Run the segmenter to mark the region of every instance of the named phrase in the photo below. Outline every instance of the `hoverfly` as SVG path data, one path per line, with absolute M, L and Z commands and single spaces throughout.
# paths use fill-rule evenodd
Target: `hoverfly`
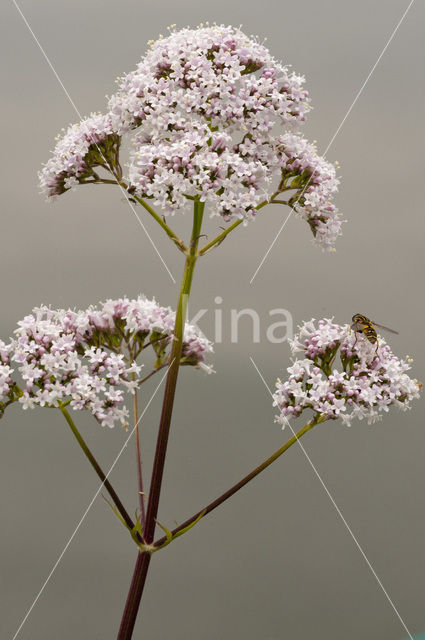
M 357 341 L 358 333 L 363 333 L 371 344 L 376 344 L 376 352 L 378 348 L 378 342 L 377 333 L 374 327 L 378 327 L 394 334 L 398 334 L 398 332 L 394 330 L 371 321 L 369 318 L 361 314 L 355 314 L 352 318 L 353 323 L 350 328 L 354 331 L 356 335 L 355 340 L 353 347 Z

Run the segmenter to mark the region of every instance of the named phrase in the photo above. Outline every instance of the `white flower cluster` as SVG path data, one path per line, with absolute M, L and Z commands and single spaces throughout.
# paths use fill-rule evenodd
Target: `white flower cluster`
M 3 415 L 4 409 L 14 396 L 14 383 L 11 376 L 13 372 L 13 370 L 10 365 L 10 354 L 12 350 L 12 345 L 4 342 L 0 339 L 0 418 Z
M 302 87 L 304 80 L 276 61 L 265 47 L 232 26 L 214 25 L 210 27 L 186 29 L 171 33 L 169 37 L 157 40 L 141 61 L 135 71 L 121 78 L 120 92 L 110 100 L 110 109 L 116 131 L 121 134 L 149 121 L 151 135 L 156 138 L 166 138 L 175 131 L 188 131 L 191 120 L 209 123 L 212 129 L 228 129 L 230 133 L 242 129 L 248 134 L 269 133 L 275 121 L 285 124 L 303 122 L 308 109 L 308 93 Z
M 194 30 L 184 29 L 156 42 L 140 63 L 135 71 L 122 79 L 120 92 L 110 100 L 110 110 L 117 132 L 140 126 L 130 163 L 130 181 L 140 194 L 150 197 L 168 214 L 185 205 L 185 196 L 199 196 L 208 203 L 211 214 L 221 214 L 225 219 L 253 217 L 255 207 L 264 196 L 271 195 L 271 180 L 278 175 L 277 156 L 271 145 L 273 126 L 302 123 L 309 108 L 307 94 L 302 87 L 303 79 L 275 61 L 266 48 L 233 27 L 214 26 Z
M 275 419 L 283 425 L 289 417 L 297 417 L 306 409 L 310 409 L 318 416 L 324 416 L 328 419 L 341 418 L 344 424 L 350 425 L 353 419 L 367 419 L 370 424 L 382 418 L 382 412 L 387 412 L 392 404 L 403 410 L 410 408 L 409 404 L 412 399 L 419 397 L 421 384 L 407 375 L 410 365 L 394 355 L 383 339 L 379 337 L 379 346 L 377 350 L 363 335 L 357 336 L 357 342 L 349 326 L 335 324 L 329 319 L 319 320 L 316 326 L 314 319 L 303 324 L 291 345 L 293 353 L 302 352 L 305 358 L 295 360 L 292 366 L 287 369 L 289 376 L 285 382 L 278 380 L 276 384 L 277 390 L 274 395 L 274 406 L 279 407 L 281 414 Z M 338 352 L 341 367 L 337 368 L 336 363 Z
M 171 340 L 173 335 L 175 314 L 168 308 L 161 307 L 155 301 L 140 297 L 134 300 L 127 299 L 109 300 L 98 307 L 91 307 L 85 311 L 53 310 L 44 306 L 34 309 L 32 313 L 19 322 L 15 337 L 9 345 L 0 344 L 0 416 L 6 405 L 17 400 L 22 404 L 24 409 L 39 406 L 56 407 L 65 404 L 76 410 L 88 409 L 102 425 L 112 426 L 118 421 L 126 425 L 128 412 L 124 404 L 126 392 L 132 393 L 139 384 L 141 367 L 136 361 L 142 350 L 151 345 L 156 354 L 155 369 L 168 363 Z M 186 325 L 181 364 L 199 366 L 209 369 L 204 363 L 205 355 L 213 350 L 210 343 L 193 325 Z M 10 366 L 14 361 L 25 384 L 22 391 L 11 378 L 13 370 Z
M 337 238 L 341 233 L 341 219 L 337 209 L 331 200 L 338 190 L 339 180 L 336 175 L 336 167 L 317 154 L 315 146 L 299 135 L 288 133 L 280 138 L 278 147 L 281 157 L 281 170 L 282 174 L 281 188 L 297 189 L 290 202 L 295 211 L 310 225 L 316 244 L 329 251 L 333 250 Z
M 81 182 L 96 181 L 94 167 L 103 165 L 107 170 L 115 170 L 119 167 L 118 158 L 120 139 L 113 130 L 110 116 L 98 113 L 92 113 L 89 117 L 74 125 L 70 125 L 62 137 L 58 139 L 53 155 L 39 173 L 39 178 L 41 190 L 47 197 L 53 198 L 73 188 Z
M 256 215 L 259 204 L 270 199 L 284 180 L 286 191 L 291 184 L 297 190 L 290 203 L 309 224 L 317 243 L 327 250 L 331 249 L 340 231 L 340 220 L 331 199 L 337 190 L 338 183 L 333 166 L 317 155 L 313 147 L 295 131 L 310 110 L 308 92 L 302 87 L 305 80 L 274 59 L 264 46 L 231 26 L 215 25 L 191 29 L 183 29 L 155 42 L 134 71 L 121 78 L 119 92 L 110 98 L 108 115 L 94 114 L 83 122 L 70 128 L 58 143 L 52 158 L 40 174 L 42 189 L 49 197 L 59 194 L 79 183 L 99 180 L 94 167 L 101 165 L 121 177 L 118 152 L 122 134 L 135 131 L 126 181 L 132 194 L 151 199 L 163 214 L 171 214 L 184 207 L 189 199 L 198 198 L 207 203 L 210 214 L 222 216 L 227 222 L 234 219 L 250 220 Z

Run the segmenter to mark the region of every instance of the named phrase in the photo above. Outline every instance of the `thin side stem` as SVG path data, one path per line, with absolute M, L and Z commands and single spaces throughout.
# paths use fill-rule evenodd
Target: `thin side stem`
M 243 220 L 237 220 L 225 230 L 217 236 L 210 242 L 202 247 L 199 251 L 199 255 L 201 256 L 208 252 L 213 247 L 220 244 L 226 237 L 229 234 L 243 222 Z
M 215 246 L 217 246 L 235 229 L 244 221 L 240 219 L 231 224 L 231 225 L 220 234 L 216 236 L 213 240 L 208 243 L 201 248 L 198 253 L 199 256 L 205 255 L 209 250 Z M 281 191 L 277 191 L 271 196 L 270 200 L 266 200 L 260 203 L 256 207 L 257 211 L 261 209 L 268 204 L 272 204 L 275 202 L 274 199 Z
M 144 542 L 148 545 L 152 544 L 154 537 L 167 447 L 178 375 L 182 350 L 184 329 L 188 300 L 190 293 L 194 269 L 198 255 L 197 250 L 201 230 L 204 208 L 205 204 L 197 201 L 194 204 L 194 215 L 190 247 L 186 254 L 186 258 L 178 302 L 174 331 L 174 337 L 165 389 L 150 487 L 144 533 Z M 150 562 L 150 552 L 139 552 L 118 635 L 116 640 L 131 640 Z
M 139 499 L 141 523 L 143 531 L 145 525 L 145 496 L 143 488 L 142 462 L 140 441 L 139 418 L 138 393 L 138 389 L 135 389 L 133 399 L 133 408 L 135 432 L 136 455 Z M 133 374 L 133 379 L 135 378 L 135 374 Z
M 171 532 L 173 536 L 181 531 L 197 520 L 202 513 L 203 517 L 210 513 L 236 493 L 244 486 L 263 471 L 275 461 L 296 442 L 317 424 L 327 419 L 324 416 L 317 419 L 314 419 L 309 422 L 292 437 L 281 447 L 246 476 L 228 490 L 205 507 L 196 513 L 174 529 Z M 154 542 L 154 547 L 159 547 L 167 541 L 166 535 Z
M 87 180 L 79 182 L 79 185 L 88 185 L 105 184 L 109 184 L 117 186 L 117 180 L 113 180 L 102 178 L 98 178 L 100 179 L 92 180 Z
M 148 212 L 156 221 L 173 241 L 179 249 L 180 251 L 185 252 L 188 250 L 184 243 L 175 233 L 145 200 L 134 194 L 131 194 L 130 197 L 137 201 L 140 205 L 144 207 Z M 119 180 L 118 177 L 114 180 L 99 177 L 99 179 L 80 182 L 80 184 L 108 184 L 121 186 L 127 193 L 128 185 L 123 180 Z M 108 170 L 113 174 L 113 171 Z
M 144 207 L 146 211 L 150 214 L 163 229 L 167 234 L 170 238 L 183 253 L 186 253 L 188 250 L 184 243 L 175 233 L 165 222 L 154 210 L 150 205 L 141 198 L 135 195 L 131 195 L 135 200 Z
M 138 382 L 138 387 L 139 387 L 150 378 L 153 376 L 162 369 L 169 365 L 167 364 L 169 363 L 165 363 L 154 369 L 148 374 Z
M 60 410 L 71 429 L 78 443 L 105 487 L 122 517 L 129 528 L 133 529 L 135 525 L 132 520 L 102 469 L 78 430 L 74 422 L 65 407 L 60 407 Z

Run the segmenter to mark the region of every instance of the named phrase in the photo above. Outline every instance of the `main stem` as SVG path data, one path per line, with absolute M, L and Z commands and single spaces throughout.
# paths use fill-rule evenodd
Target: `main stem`
M 194 205 L 194 214 L 192 232 L 189 250 L 187 251 L 185 264 L 176 314 L 173 344 L 170 357 L 170 364 L 165 388 L 156 449 L 151 480 L 145 524 L 143 535 L 144 541 L 148 546 L 153 543 L 167 447 L 182 349 L 187 306 L 190 293 L 194 269 L 198 255 L 197 250 L 201 230 L 204 207 L 204 203 L 196 201 Z M 147 552 L 139 552 L 136 562 L 130 587 L 118 635 L 116 640 L 131 640 L 137 615 L 150 562 L 151 553 Z

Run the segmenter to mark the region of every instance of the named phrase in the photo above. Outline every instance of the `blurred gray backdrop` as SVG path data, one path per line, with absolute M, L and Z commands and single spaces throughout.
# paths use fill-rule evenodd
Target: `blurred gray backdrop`
M 337 202 L 347 221 L 335 254 L 327 255 L 311 245 L 308 226 L 292 216 L 251 286 L 250 279 L 288 211 L 271 207 L 200 262 L 193 289 L 192 310 L 208 308 L 199 326 L 211 335 L 216 295 L 223 298 L 223 342 L 216 345 L 213 359 L 217 373 L 211 377 L 186 368 L 181 371 L 159 517 L 170 528 L 225 490 L 291 435 L 275 424 L 270 397 L 248 358 L 253 356 L 270 386 L 289 364 L 289 346 L 269 344 L 263 337 L 269 310 L 280 306 L 292 312 L 295 324 L 312 317 L 331 317 L 345 323 L 358 311 L 400 331 L 390 342 L 396 354 L 414 356 L 413 376 L 424 380 L 423 221 L 423 2 L 415 2 L 328 152 L 328 159 L 340 161 L 342 182 Z M 402 640 L 407 634 L 301 451 L 295 446 L 277 463 L 188 534 L 153 559 L 135 638 L 151 640 L 196 638 L 200 640 L 339 640 Z M 143 293 L 175 307 L 176 289 L 119 191 L 111 187 L 78 189 L 49 206 L 38 193 L 37 171 L 48 158 L 58 131 L 78 118 L 12 2 L 1 7 L 2 107 L 1 336 L 10 336 L 17 322 L 38 303 L 82 308 L 104 298 Z M 304 130 L 323 152 L 409 3 L 391 0 L 265 2 L 140 2 L 21 0 L 21 8 L 82 115 L 105 108 L 105 95 L 115 92 L 115 77 L 134 68 L 150 40 L 172 23 L 195 26 L 204 20 L 243 26 L 244 32 L 265 38 L 272 53 L 305 75 L 314 106 Z M 375 426 L 355 422 L 349 430 L 336 421 L 318 427 L 302 442 L 411 633 L 424 632 L 425 512 L 423 485 L 425 435 L 421 400 L 407 414 L 394 410 Z M 11 639 L 99 485 L 59 413 L 37 410 L 25 413 L 14 405 L 0 423 L 1 577 L 1 638 Z M 136 554 L 128 535 L 102 499 L 97 499 L 18 637 L 22 640 L 107 640 L 115 638 Z M 105 468 L 111 463 L 126 437 L 120 429 L 100 428 L 91 417 L 76 413 L 79 426 Z M 110 478 L 131 509 L 136 506 L 134 450 L 129 446 Z M 262 317 L 262 340 L 255 345 L 247 318 L 236 345 L 229 341 L 229 309 L 256 308 Z M 138 211 L 176 279 L 180 277 L 182 257 L 149 217 Z M 159 393 L 144 418 L 143 449 L 151 460 L 161 398 Z M 171 221 L 182 234 L 186 231 L 190 215 Z M 215 219 L 206 225 L 211 238 L 218 225 Z M 144 393 L 146 401 L 156 386 L 155 378 Z

